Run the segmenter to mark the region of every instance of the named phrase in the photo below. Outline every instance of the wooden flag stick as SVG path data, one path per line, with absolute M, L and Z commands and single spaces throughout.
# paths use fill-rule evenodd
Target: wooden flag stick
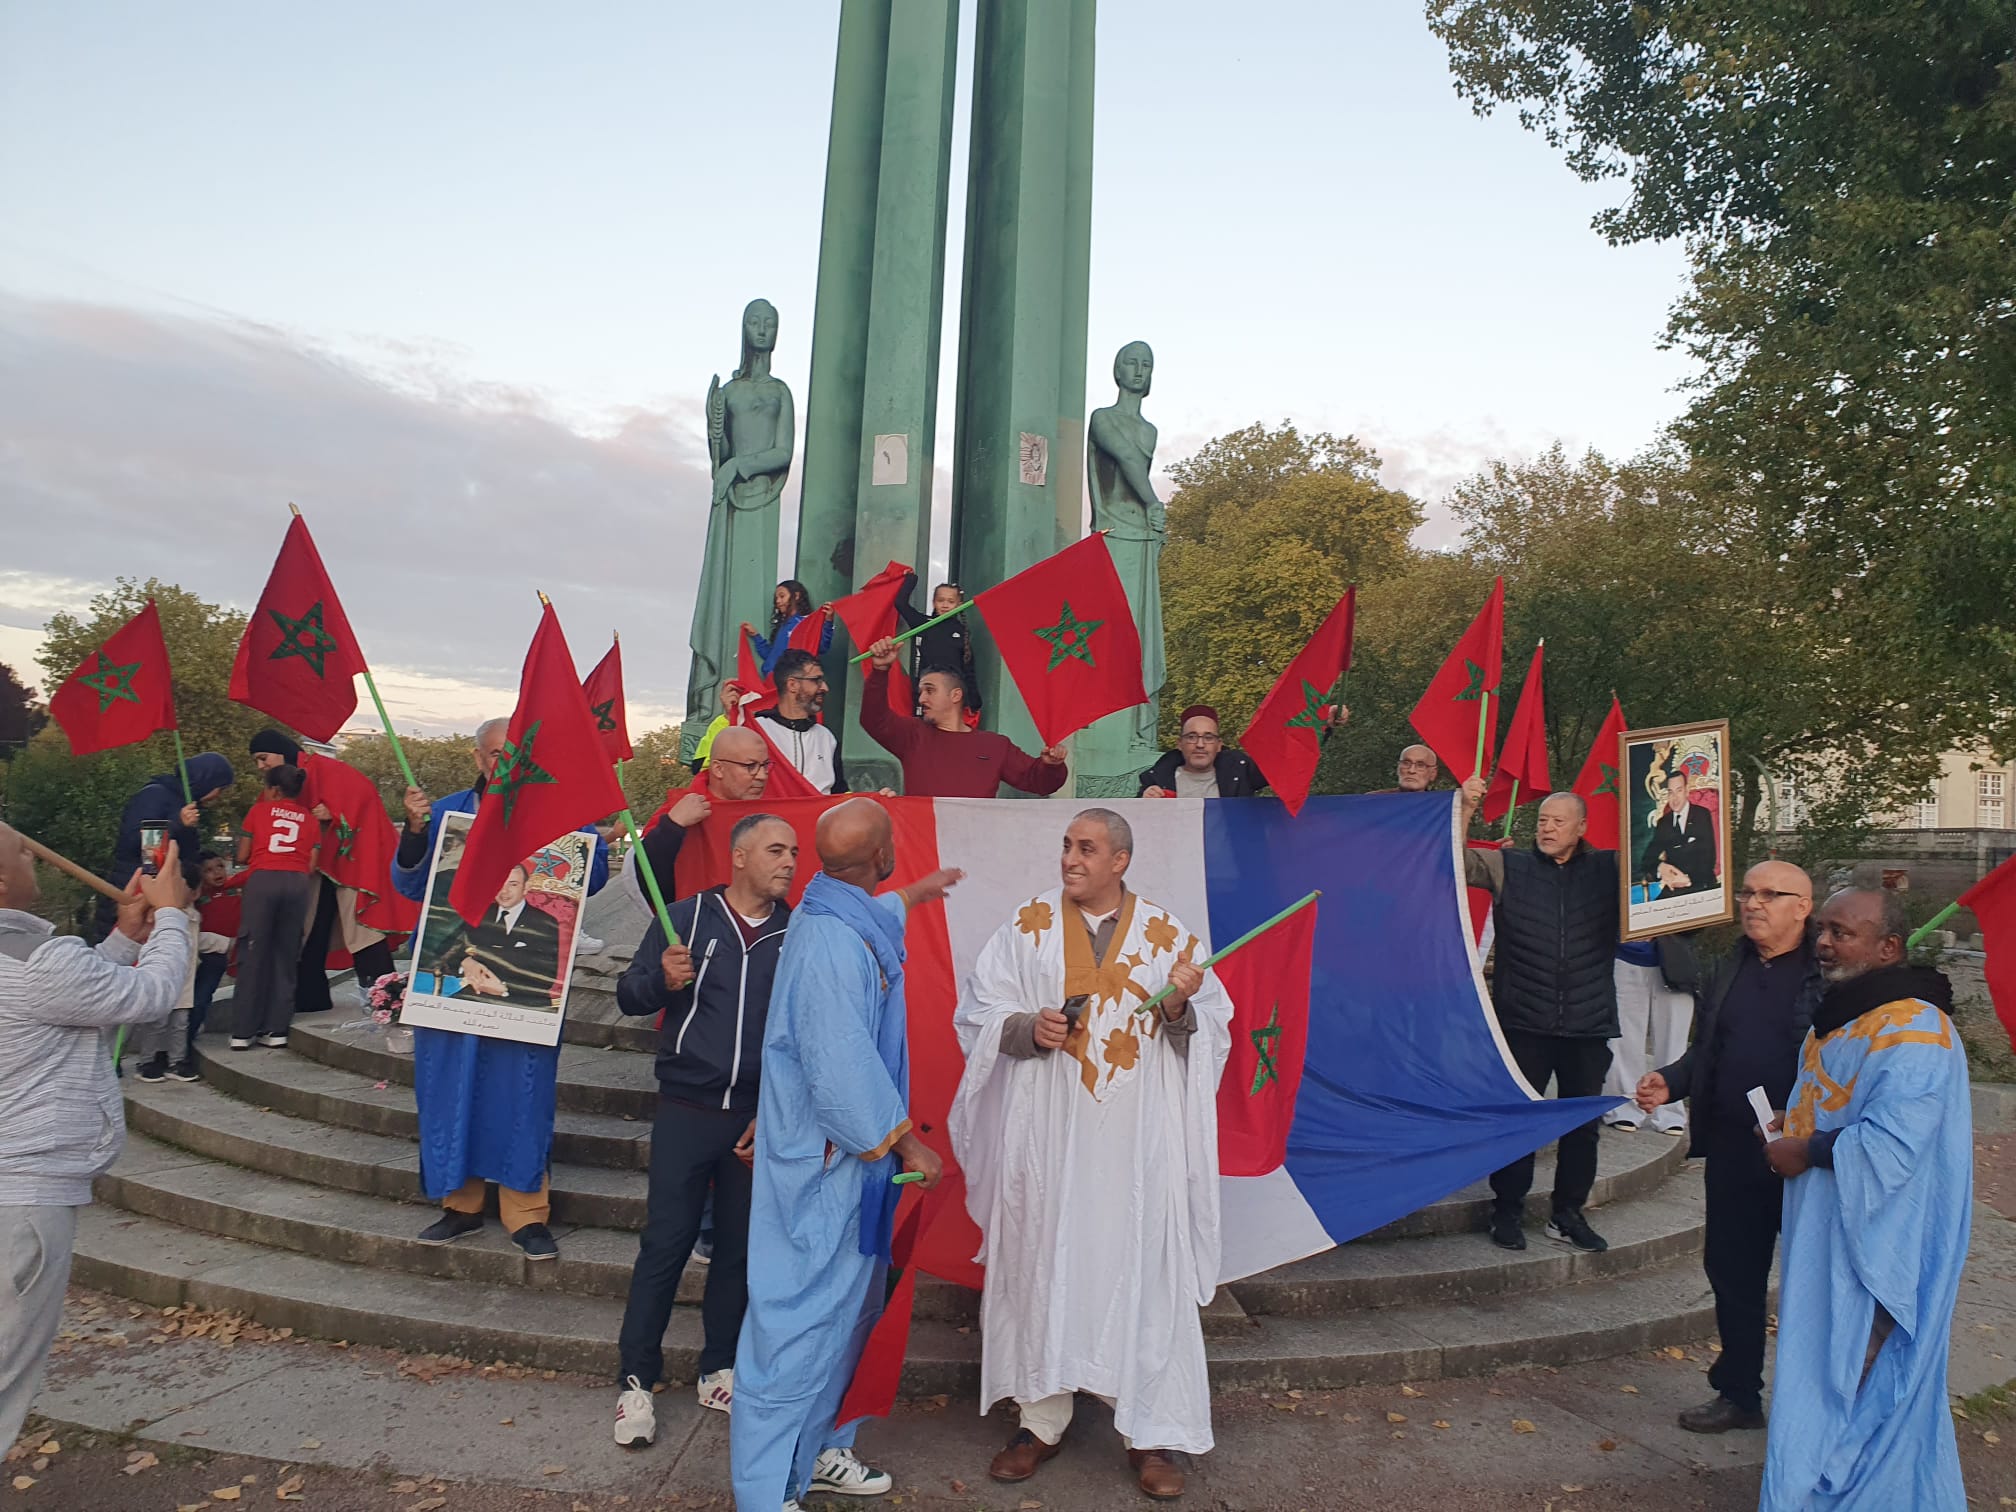
M 132 895 L 120 890 L 84 868 L 22 833 L 20 838 L 29 851 L 40 860 L 116 903 L 132 902 Z
M 1201 969 L 1209 969 L 1320 898 L 1321 889 L 1312 891 L 1271 918 L 1258 925 L 1222 949 L 1214 953 L 1202 964 Z M 1145 1014 L 1165 1000 L 1173 989 L 1166 986 L 1134 1011 L 1137 1016 Z

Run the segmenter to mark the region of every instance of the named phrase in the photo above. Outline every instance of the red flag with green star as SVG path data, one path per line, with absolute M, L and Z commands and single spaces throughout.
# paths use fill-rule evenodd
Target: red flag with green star
M 230 699 L 256 708 L 317 741 L 331 740 L 356 711 L 357 699 L 354 679 L 367 665 L 303 518 L 294 515 L 271 573 L 239 645 L 229 685 Z
M 1102 531 L 1075 544 L 974 597 L 974 611 L 981 615 L 1043 741 L 1052 746 L 1105 715 L 1146 702 L 1138 629 Z
M 634 753 L 628 734 L 619 637 L 612 639 L 611 649 L 584 681 L 583 688 L 609 760 L 613 763 L 629 760 Z
M 1537 644 L 1496 768 L 1482 805 L 1482 816 L 1488 824 L 1502 819 L 1516 803 L 1541 803 L 1552 791 L 1546 736 L 1543 682 L 1544 639 Z
M 1307 798 L 1320 755 L 1330 691 L 1351 664 L 1355 615 L 1355 585 L 1341 598 L 1306 645 L 1283 672 L 1240 739 L 1240 748 L 1254 761 L 1270 787 L 1293 814 L 1298 814 Z
M 340 886 L 357 890 L 356 918 L 362 924 L 389 934 L 411 932 L 417 921 L 419 907 L 389 886 L 390 870 L 398 849 L 398 834 L 389 817 L 383 796 L 370 777 L 342 760 L 310 752 L 300 760 L 316 803 L 327 807 L 332 817 L 323 826 L 319 868 Z
M 49 698 L 49 713 L 68 735 L 74 755 L 81 755 L 138 742 L 161 730 L 176 729 L 169 660 L 156 605 L 152 600 L 80 664 Z
M 524 664 L 518 701 L 510 720 L 502 752 L 481 797 L 450 892 L 450 903 L 467 923 L 479 923 L 511 868 L 558 837 L 627 807 L 556 615 L 548 602 Z
M 1616 849 L 1620 842 L 1619 780 L 1620 736 L 1629 728 L 1614 692 L 1612 706 L 1596 737 L 1572 789 L 1586 800 L 1588 817 L 1585 839 L 1592 848 Z
M 1212 969 L 1232 1000 L 1231 1047 L 1218 1089 L 1219 1160 L 1221 1176 L 1261 1176 L 1282 1166 L 1303 1070 L 1308 1032 L 1313 945 L 1319 902 L 1297 911 Z
M 1410 722 L 1457 784 L 1488 770 L 1496 736 L 1503 647 L 1504 588 L 1502 577 L 1496 579 L 1489 598 L 1457 643 L 1411 713 Z M 1481 716 L 1483 760 L 1477 759 Z

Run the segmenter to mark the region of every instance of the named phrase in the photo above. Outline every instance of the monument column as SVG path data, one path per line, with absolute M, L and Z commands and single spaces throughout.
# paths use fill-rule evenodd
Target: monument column
M 811 359 L 796 572 L 817 604 L 851 592 L 891 560 L 908 562 L 929 582 L 929 544 L 959 8 L 956 0 L 842 0 Z M 897 784 L 896 762 L 859 730 L 860 671 L 838 650 L 826 659 L 830 686 L 827 722 L 839 735 L 856 790 Z
M 952 516 L 952 573 L 970 593 L 993 585 L 1083 536 L 1084 414 L 1090 236 L 1095 0 L 982 0 L 977 12 L 972 121 L 961 308 Z M 1028 750 L 1041 745 L 1013 684 L 984 634 L 975 650 L 988 724 Z

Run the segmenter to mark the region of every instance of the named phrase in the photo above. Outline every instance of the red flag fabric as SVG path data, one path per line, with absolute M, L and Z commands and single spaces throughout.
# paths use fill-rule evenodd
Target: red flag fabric
M 1542 801 L 1552 790 L 1546 739 L 1543 680 L 1544 639 L 1536 647 L 1494 775 L 1482 805 L 1482 815 L 1487 823 L 1499 821 L 1514 805 L 1514 785 L 1517 781 L 1517 804 Z
M 328 742 L 354 714 L 358 702 L 354 679 L 367 665 L 302 516 L 293 516 L 272 570 L 239 644 L 229 686 L 229 698 L 272 716 L 313 739 Z
M 1307 798 L 1320 757 L 1324 712 L 1331 689 L 1351 664 L 1355 614 L 1355 585 L 1341 598 L 1306 645 L 1289 664 L 1259 707 L 1239 743 L 1292 815 L 1298 814 Z
M 903 1210 L 895 1225 L 891 1243 L 891 1265 L 897 1276 L 882 1312 L 872 1328 L 833 1422 L 843 1426 L 869 1416 L 886 1417 L 895 1404 L 913 1316 L 916 1273 L 913 1257 L 926 1206 L 941 1194 L 904 1194 Z
M 752 631 L 744 625 L 739 641 L 736 683 L 746 700 L 729 716 L 731 724 L 749 723 L 757 711 L 775 706 L 777 700 L 774 686 L 761 670 L 761 659 L 755 652 Z
M 892 561 L 856 592 L 833 601 L 831 610 L 844 626 L 853 645 L 864 650 L 879 640 L 895 634 L 898 620 L 897 604 L 911 571 L 907 565 Z
M 1591 847 L 1615 850 L 1620 843 L 1619 774 L 1620 736 L 1629 727 L 1615 694 L 1609 712 L 1598 732 L 1572 789 L 1584 799 L 1589 811 L 1585 839 Z
M 139 613 L 111 635 L 66 678 L 49 699 L 49 714 L 67 734 L 74 754 L 82 755 L 138 742 L 161 730 L 177 728 L 170 665 L 156 605 L 150 599 Z
M 2016 1049 L 2016 856 L 2000 864 L 1959 898 L 1960 904 L 1972 910 L 1981 928 L 1984 952 L 1984 974 L 1997 1017 Z
M 410 932 L 418 921 L 418 906 L 387 885 L 399 840 L 378 787 L 368 776 L 344 761 L 314 753 L 304 753 L 301 761 L 316 803 L 328 807 L 332 817 L 324 823 L 320 867 L 337 885 L 358 891 L 356 917 L 360 923 L 388 934 Z
M 981 615 L 1044 743 L 1051 747 L 1105 715 L 1146 702 L 1138 629 L 1102 531 L 1073 545 L 974 597 L 975 612 Z
M 1234 1003 L 1230 1051 L 1218 1089 L 1219 1156 L 1221 1176 L 1261 1176 L 1282 1166 L 1303 1070 L 1308 1031 L 1313 944 L 1318 903 L 1309 904 L 1213 968 Z
M 450 903 L 467 923 L 479 923 L 511 868 L 556 838 L 626 807 L 556 614 L 547 603 L 524 664 L 518 701 L 510 720 L 502 753 L 482 796 L 450 892 Z
M 816 611 L 801 617 L 787 638 L 787 648 L 806 651 L 815 656 L 819 656 L 821 649 L 820 645 L 827 623 L 827 614 L 823 611 Z
M 612 763 L 629 760 L 634 753 L 627 732 L 627 717 L 621 659 L 620 638 L 615 638 L 610 650 L 591 672 L 582 686 L 609 759 Z
M 1504 587 L 1500 576 L 1486 602 L 1458 642 L 1412 712 L 1410 722 L 1458 785 L 1487 768 L 1495 742 L 1502 663 Z M 1480 713 L 1484 729 L 1484 763 L 1477 761 Z

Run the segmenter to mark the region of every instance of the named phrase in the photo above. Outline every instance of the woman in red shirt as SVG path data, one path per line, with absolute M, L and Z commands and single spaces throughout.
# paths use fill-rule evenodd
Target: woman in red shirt
M 318 891 L 315 869 L 321 824 L 301 799 L 307 776 L 297 765 L 279 765 L 266 772 L 266 792 L 245 817 L 250 843 L 238 941 L 239 970 L 233 1004 L 234 1018 L 230 1049 L 249 1050 L 255 1042 L 269 1048 L 284 1048 L 293 1013 L 302 940 Z

